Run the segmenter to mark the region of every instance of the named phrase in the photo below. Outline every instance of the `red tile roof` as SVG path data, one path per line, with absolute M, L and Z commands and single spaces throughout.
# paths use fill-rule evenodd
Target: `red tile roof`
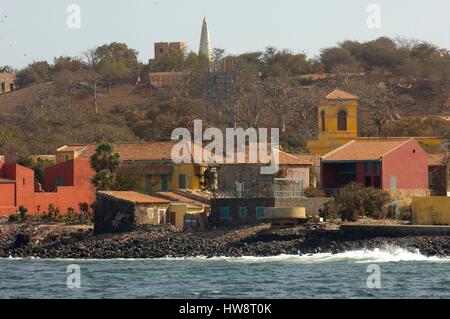
M 172 157 L 171 153 L 173 148 L 179 142 L 173 141 L 169 141 L 165 142 L 153 142 L 131 143 L 114 143 L 116 150 L 120 155 L 120 159 L 123 161 L 171 161 Z M 89 144 L 87 145 L 69 145 L 59 149 L 59 151 L 74 150 L 78 150 L 85 146 L 79 157 L 81 159 L 90 159 L 95 152 L 98 145 L 96 144 Z M 194 150 L 196 146 L 200 149 L 199 154 L 204 150 L 200 147 L 192 144 L 191 155 L 192 159 L 195 153 Z
M 200 207 L 204 206 L 209 207 L 209 205 L 207 205 L 193 199 L 177 194 L 173 192 L 157 192 L 156 195 L 174 202 L 178 202 L 192 205 Z
M 326 99 L 331 100 L 357 100 L 360 98 L 350 93 L 337 89 L 335 90 L 326 96 Z
M 295 153 L 297 154 L 292 154 L 295 156 L 306 161 L 311 162 L 313 166 L 320 166 L 321 157 L 322 156 L 318 154 L 300 153 Z
M 285 152 L 281 150 L 278 150 L 279 165 L 313 165 L 311 160 L 303 157 L 299 157 L 295 155 Z M 241 152 L 236 151 L 235 157 L 235 161 L 239 160 L 238 159 L 237 155 L 244 153 L 245 159 L 245 163 L 232 163 L 230 164 L 224 163 L 228 165 L 239 164 L 267 164 L 261 162 L 261 159 L 259 155 L 259 151 L 257 149 L 258 155 L 256 163 L 251 163 L 249 153 L 250 149 L 248 146 Z M 272 152 L 269 146 L 267 148 L 267 156 L 271 156 Z
M 171 202 L 169 201 L 161 198 L 150 196 L 143 194 L 135 192 L 129 191 L 103 191 L 98 193 L 104 194 L 108 196 L 127 201 L 135 203 L 144 204 L 168 204 Z
M 322 160 L 326 162 L 329 161 L 367 161 L 378 160 L 388 153 L 411 140 L 412 139 L 407 140 L 360 140 L 354 140 L 342 146 L 323 156 Z
M 123 161 L 172 161 L 172 148 L 179 142 L 171 141 L 165 142 L 130 143 L 114 143 L 116 150 L 120 155 L 120 159 Z M 285 152 L 279 150 L 279 165 L 312 165 L 311 161 L 303 157 L 301 158 Z M 83 149 L 78 159 L 90 159 L 95 152 L 98 144 L 89 144 L 87 145 L 68 145 L 59 149 L 58 151 L 77 150 Z M 191 143 L 192 147 L 191 152 L 191 157 L 194 158 L 196 147 L 199 154 L 205 152 L 204 148 Z M 249 159 L 248 146 L 245 151 L 245 163 L 249 163 Z M 206 163 L 208 159 L 204 159 Z

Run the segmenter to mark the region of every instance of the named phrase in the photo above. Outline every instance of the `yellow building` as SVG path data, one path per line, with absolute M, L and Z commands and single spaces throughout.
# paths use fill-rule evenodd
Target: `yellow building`
M 124 174 L 129 176 L 133 181 L 132 190 L 149 194 L 161 191 L 167 191 L 179 189 L 190 189 L 197 190 L 201 189 L 202 177 L 208 165 L 199 164 L 194 162 L 190 163 L 176 164 L 172 161 L 171 155 L 172 149 L 176 142 L 168 142 L 130 143 L 114 143 L 116 152 L 119 153 L 122 164 L 121 169 Z M 97 144 L 86 144 L 84 145 L 67 145 L 58 149 L 56 153 L 56 159 L 58 163 L 76 159 L 85 160 L 89 160 L 95 152 Z
M 56 152 L 56 163 L 58 164 L 71 160 L 73 160 L 79 157 L 82 152 L 86 149 L 87 145 L 65 145 L 65 146 L 58 148 Z
M 450 225 L 450 197 L 445 197 L 414 197 L 412 201 L 412 221 L 414 225 Z
M 323 155 L 328 153 L 352 140 L 368 140 L 379 139 L 375 137 L 358 137 L 358 105 L 359 97 L 344 91 L 337 89 L 331 93 L 319 104 L 318 111 L 318 126 L 319 130 L 318 135 L 318 140 L 312 140 L 307 143 L 308 148 L 311 153 Z M 414 137 L 426 150 L 430 149 L 434 151 L 440 150 L 442 146 L 442 139 L 433 137 Z M 412 137 L 390 137 L 386 139 L 408 140 Z
M 203 221 L 201 214 L 205 213 L 204 205 L 198 206 L 186 203 L 171 203 L 168 209 L 169 219 L 170 219 L 170 223 L 178 229 L 182 230 L 187 228 L 185 222 L 187 220 L 195 220 L 200 224 L 200 229 L 204 230 L 204 224 L 200 223 Z M 187 219 L 186 220 L 186 216 L 192 217 Z
M 350 141 L 358 136 L 357 122 L 358 102 L 359 98 L 349 93 L 337 89 L 331 93 L 319 104 L 318 111 L 318 116 L 319 138 L 318 140 L 308 142 L 308 147 L 311 152 L 317 154 L 325 154 Z

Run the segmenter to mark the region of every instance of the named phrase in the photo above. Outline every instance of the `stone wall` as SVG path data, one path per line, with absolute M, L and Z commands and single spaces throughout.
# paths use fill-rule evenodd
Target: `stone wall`
M 97 199 L 94 212 L 94 228 L 96 233 L 120 232 L 132 230 L 134 227 L 134 218 L 135 204 L 131 202 L 120 200 L 97 192 Z
M 94 214 L 95 232 L 98 233 L 123 232 L 132 230 L 139 226 L 148 225 L 157 225 L 164 221 L 166 212 L 168 208 L 169 204 L 138 204 L 128 201 L 115 198 L 101 193 L 97 193 L 97 200 Z
M 330 198 L 316 198 L 294 197 L 288 197 L 286 198 L 213 198 L 211 201 L 211 223 L 216 226 L 221 227 L 231 226 L 252 225 L 265 222 L 266 220 L 257 218 L 257 207 L 305 207 L 307 215 L 310 217 L 319 213 L 319 209 L 322 208 L 325 203 L 331 200 Z M 221 218 L 221 207 L 229 208 L 230 215 L 229 219 L 225 219 Z M 240 215 L 240 207 L 247 207 L 247 215 L 245 218 Z
M 256 212 L 257 207 L 275 207 L 275 198 L 213 198 L 211 201 L 211 223 L 216 226 L 229 226 L 252 225 L 264 222 L 264 219 L 258 220 Z M 230 219 L 221 219 L 221 207 L 229 207 L 230 211 Z M 240 207 L 247 207 L 247 217 L 243 218 L 239 215 Z
M 152 204 L 137 204 L 135 207 L 135 212 L 134 223 L 136 226 L 143 225 L 157 225 L 162 223 L 166 220 L 165 216 L 169 205 L 161 204 L 156 205 Z

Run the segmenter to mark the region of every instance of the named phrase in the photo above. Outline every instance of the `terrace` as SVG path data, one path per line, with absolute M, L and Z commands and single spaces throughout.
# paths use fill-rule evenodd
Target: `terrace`
M 236 181 L 236 189 L 230 190 L 223 190 L 216 192 L 215 197 L 218 198 L 271 198 L 294 197 L 300 197 L 304 196 L 304 183 L 302 179 L 276 178 L 259 178 L 254 181 L 248 181 L 240 183 Z

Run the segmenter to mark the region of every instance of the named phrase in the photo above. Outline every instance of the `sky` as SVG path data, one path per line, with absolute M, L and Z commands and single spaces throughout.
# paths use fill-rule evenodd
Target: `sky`
M 21 68 L 34 61 L 45 60 L 52 62 L 55 56 L 81 56 L 82 52 L 110 42 L 124 42 L 139 52 L 139 60 L 144 62 L 153 57 L 153 43 L 161 41 L 185 41 L 189 49 L 198 51 L 203 16 L 207 16 L 213 47 L 225 49 L 227 53 L 232 54 L 262 50 L 268 46 L 304 53 L 311 57 L 317 56 L 322 49 L 348 39 L 362 41 L 372 40 L 380 36 L 400 37 L 424 40 L 450 49 L 450 1 L 445 0 L 245 0 L 40 0 L 0 0 L 0 64 Z M 74 12 L 68 12 L 68 6 L 75 3 L 80 10 L 79 20 L 73 20 Z M 81 22 L 68 25 L 67 20 Z M 374 11 L 372 4 L 377 5 Z

